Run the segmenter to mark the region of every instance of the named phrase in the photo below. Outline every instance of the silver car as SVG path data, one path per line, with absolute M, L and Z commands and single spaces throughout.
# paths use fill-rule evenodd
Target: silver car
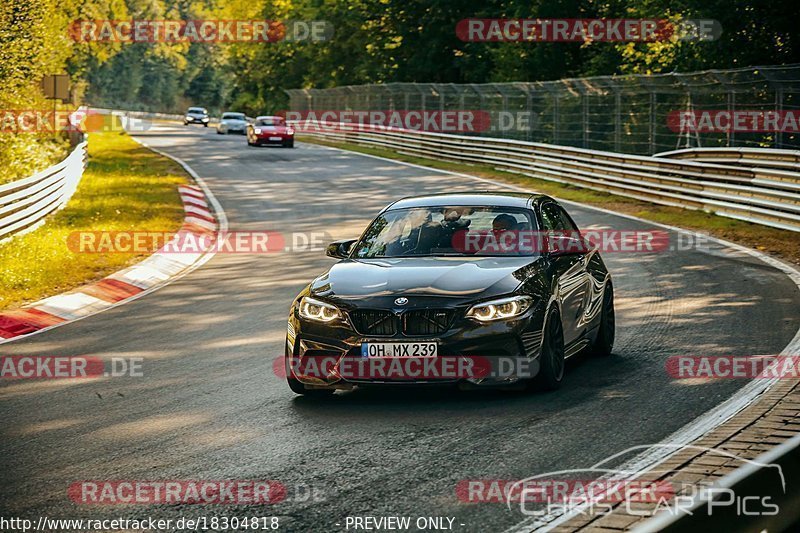
M 220 134 L 236 133 L 245 134 L 247 127 L 247 121 L 244 113 L 232 112 L 223 113 L 223 114 L 217 128 L 217 133 Z
M 209 121 L 210 120 L 206 109 L 201 107 L 189 107 L 184 118 L 184 125 L 193 124 L 201 124 L 205 127 L 208 127 Z

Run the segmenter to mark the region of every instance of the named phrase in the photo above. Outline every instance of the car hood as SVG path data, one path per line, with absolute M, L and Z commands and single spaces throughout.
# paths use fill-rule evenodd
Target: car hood
M 423 258 L 389 258 L 365 260 L 342 260 L 311 283 L 310 293 L 335 300 L 362 300 L 366 298 L 394 298 L 398 296 L 414 296 L 445 297 L 466 301 L 513 292 L 526 277 L 538 261 L 538 257 L 483 257 L 479 258 L 445 257 L 427 257 Z

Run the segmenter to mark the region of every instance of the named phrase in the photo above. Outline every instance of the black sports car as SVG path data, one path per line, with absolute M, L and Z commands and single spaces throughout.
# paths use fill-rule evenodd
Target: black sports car
M 598 252 L 585 242 L 570 215 L 553 199 L 543 195 L 491 193 L 435 195 L 402 199 L 383 209 L 358 240 L 337 241 L 328 246 L 327 255 L 341 260 L 312 282 L 295 298 L 289 314 L 285 361 L 288 384 L 297 394 L 325 394 L 359 385 L 457 384 L 464 388 L 487 386 L 521 388 L 532 384 L 544 389 L 556 389 L 564 377 L 565 359 L 583 350 L 609 355 L 614 341 L 615 321 L 611 278 Z M 472 358 L 469 365 L 447 368 L 447 358 L 460 362 Z M 510 362 L 501 372 L 498 361 Z

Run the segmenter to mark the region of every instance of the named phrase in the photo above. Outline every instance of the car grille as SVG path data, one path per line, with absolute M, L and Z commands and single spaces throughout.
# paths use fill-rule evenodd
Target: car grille
M 398 326 L 402 324 L 402 332 L 406 335 L 437 335 L 446 332 L 452 320 L 454 311 L 450 309 L 424 309 L 404 311 L 400 316 L 399 325 L 397 315 L 387 310 L 355 310 L 349 314 L 354 327 L 359 334 L 366 335 L 393 335 L 398 331 Z
M 446 309 L 425 309 L 421 310 L 413 310 L 405 312 L 402 316 L 403 332 L 407 335 L 434 335 L 444 333 L 448 328 L 453 315 L 453 311 Z
M 396 317 L 391 311 L 383 310 L 357 310 L 350 312 L 351 320 L 357 332 L 363 335 L 394 335 L 396 331 Z

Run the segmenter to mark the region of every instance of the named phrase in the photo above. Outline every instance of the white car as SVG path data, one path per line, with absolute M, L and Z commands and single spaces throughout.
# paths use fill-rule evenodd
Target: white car
M 184 125 L 193 124 L 201 124 L 205 127 L 208 127 L 209 121 L 210 120 L 206 109 L 201 107 L 189 107 L 184 119 Z
M 236 112 L 228 112 L 223 114 L 217 128 L 217 133 L 220 134 L 236 133 L 245 134 L 247 127 L 247 120 L 245 114 Z

